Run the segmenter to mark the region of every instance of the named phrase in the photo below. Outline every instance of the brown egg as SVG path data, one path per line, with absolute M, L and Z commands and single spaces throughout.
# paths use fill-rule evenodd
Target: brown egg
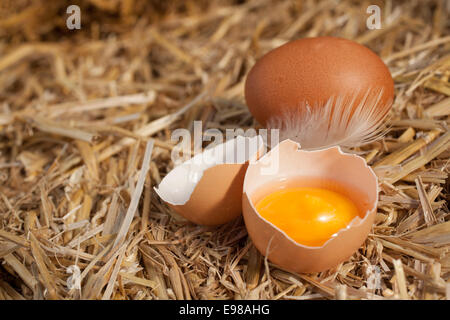
M 300 273 L 323 271 L 336 266 L 350 257 L 363 243 L 367 237 L 375 218 L 378 198 L 378 187 L 377 178 L 373 171 L 367 166 L 364 159 L 358 156 L 341 152 L 339 146 L 316 151 L 308 151 L 300 150 L 298 143 L 286 139 L 257 161 L 249 165 L 244 179 L 243 214 L 246 227 L 249 235 L 256 248 L 272 262 L 287 270 Z M 298 186 L 317 187 L 336 191 L 351 199 L 359 209 L 360 214 L 353 219 L 348 225 L 334 234 L 322 246 L 307 246 L 295 241 L 284 231 L 271 222 L 262 217 L 256 209 L 255 204 L 266 195 L 281 189 Z
M 264 145 L 261 137 L 246 138 L 239 136 L 237 138 L 209 149 L 176 167 L 167 174 L 155 190 L 162 200 L 166 202 L 172 209 L 191 222 L 202 225 L 217 225 L 229 222 L 241 215 L 242 211 L 242 190 L 244 177 L 249 161 L 258 157 L 262 153 Z
M 360 140 L 364 141 L 374 132 L 390 109 L 394 94 L 394 84 L 389 70 L 380 58 L 367 47 L 346 39 L 330 37 L 319 37 L 295 40 L 273 50 L 260 58 L 248 74 L 245 85 L 245 97 L 249 110 L 257 121 L 266 126 L 284 130 L 282 138 L 290 138 L 300 142 L 303 148 L 314 148 L 332 145 L 354 144 Z

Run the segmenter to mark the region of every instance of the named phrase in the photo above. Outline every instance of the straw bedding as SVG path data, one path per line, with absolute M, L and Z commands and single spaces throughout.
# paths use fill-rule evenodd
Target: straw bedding
M 68 1 L 1 1 L 0 15 L 0 299 L 399 299 L 443 299 L 450 297 L 449 155 L 450 73 L 450 3 L 446 1 L 199 1 L 81 0 L 81 30 L 68 30 L 65 23 Z M 390 68 L 396 84 L 396 99 L 388 122 L 389 130 L 384 138 L 351 150 L 365 157 L 380 178 L 380 199 L 376 222 L 365 244 L 347 261 L 333 269 L 317 274 L 292 274 L 272 265 L 257 252 L 248 238 L 242 219 L 215 228 L 192 225 L 171 211 L 155 194 L 152 189 L 172 167 L 171 152 L 177 141 L 171 141 L 171 132 L 177 128 L 192 128 L 193 120 L 202 120 L 205 128 L 248 128 L 257 126 L 246 108 L 242 92 L 245 76 L 257 58 L 266 52 L 292 39 L 321 35 L 340 36 L 355 40 L 377 52 Z M 368 30 L 366 7 L 377 3 L 382 10 L 382 29 Z

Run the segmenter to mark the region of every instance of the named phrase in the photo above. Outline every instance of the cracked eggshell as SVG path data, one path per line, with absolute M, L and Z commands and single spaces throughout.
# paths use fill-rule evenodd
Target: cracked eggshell
M 285 140 L 257 161 L 249 166 L 245 176 L 243 190 L 243 215 L 248 233 L 256 248 L 272 262 L 287 270 L 300 273 L 319 272 L 334 267 L 349 258 L 363 243 L 369 234 L 375 218 L 378 198 L 378 183 L 377 178 L 372 169 L 368 167 L 364 159 L 356 155 L 343 153 L 338 146 L 317 151 L 304 151 L 299 149 L 300 145 L 290 140 Z M 270 192 L 271 185 L 276 188 L 276 182 L 300 177 L 313 178 L 317 181 L 315 187 L 331 187 L 341 186 L 347 186 L 346 195 L 359 205 L 361 217 L 356 217 L 348 226 L 337 233 L 321 247 L 311 247 L 300 244 L 291 239 L 280 229 L 262 217 L 256 210 L 254 204 Z M 262 169 L 273 161 L 278 161 L 278 170 L 272 174 L 262 174 Z
M 155 190 L 160 197 L 176 212 L 191 222 L 202 225 L 220 225 L 231 221 L 242 214 L 242 205 L 243 183 L 245 174 L 249 161 L 257 159 L 262 153 L 264 144 L 261 136 L 249 138 L 239 136 L 234 139 L 209 149 L 176 167 L 164 177 L 159 186 Z

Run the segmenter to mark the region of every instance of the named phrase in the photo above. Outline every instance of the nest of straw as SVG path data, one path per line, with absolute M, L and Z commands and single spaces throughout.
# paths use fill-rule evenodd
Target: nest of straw
M 67 30 L 65 22 L 70 1 L 9 0 L 0 3 L 0 299 L 423 299 L 443 299 L 450 296 L 450 227 L 448 178 L 450 135 L 448 128 L 450 112 L 450 5 L 448 1 L 268 1 L 199 1 L 81 0 L 81 30 Z M 248 238 L 242 219 L 216 228 L 193 225 L 175 214 L 151 190 L 173 166 L 170 155 L 175 143 L 170 140 L 172 129 L 192 127 L 193 120 L 202 120 L 205 128 L 247 128 L 256 126 L 246 107 L 243 95 L 244 77 L 259 56 L 289 40 L 320 35 L 340 36 L 354 40 L 378 52 L 390 69 L 396 84 L 396 97 L 389 122 L 389 133 L 379 141 L 353 149 L 371 164 L 380 179 L 380 199 L 375 226 L 364 245 L 347 261 L 328 271 L 316 274 L 294 274 L 285 271 L 267 261 L 257 252 Z M 382 10 L 382 29 L 368 30 L 366 7 L 377 3 Z M 150 140 L 155 144 L 150 160 Z M 380 281 L 377 287 L 368 285 L 375 280 Z

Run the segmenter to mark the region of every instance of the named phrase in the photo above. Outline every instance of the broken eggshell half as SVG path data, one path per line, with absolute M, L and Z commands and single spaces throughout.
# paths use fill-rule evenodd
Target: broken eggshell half
M 246 227 L 249 235 L 256 248 L 272 262 L 286 270 L 300 273 L 319 272 L 336 266 L 350 257 L 363 243 L 369 234 L 375 218 L 378 198 L 378 184 L 376 175 L 366 163 L 364 159 L 356 155 L 343 153 L 339 147 L 333 147 L 316 151 L 302 151 L 299 144 L 290 140 L 284 140 L 269 152 L 248 167 L 245 176 L 243 190 L 243 214 Z M 255 208 L 254 204 L 266 195 L 280 187 L 280 181 L 295 181 L 295 179 L 307 181 L 313 181 L 313 185 L 309 184 L 306 186 L 327 188 L 342 192 L 357 204 L 360 210 L 360 216 L 355 217 L 347 227 L 339 231 L 320 247 L 310 247 L 296 242 L 283 231 L 260 215 Z M 264 174 L 264 168 L 275 163 L 277 170 L 269 174 Z M 344 185 L 346 190 L 338 190 Z
M 261 136 L 249 137 L 239 136 L 226 142 L 210 148 L 177 166 L 167 174 L 155 190 L 162 200 L 166 202 L 172 209 L 191 222 L 202 225 L 217 225 L 229 222 L 241 215 L 242 211 L 242 200 L 244 176 L 249 162 L 257 159 L 264 149 L 264 143 Z

